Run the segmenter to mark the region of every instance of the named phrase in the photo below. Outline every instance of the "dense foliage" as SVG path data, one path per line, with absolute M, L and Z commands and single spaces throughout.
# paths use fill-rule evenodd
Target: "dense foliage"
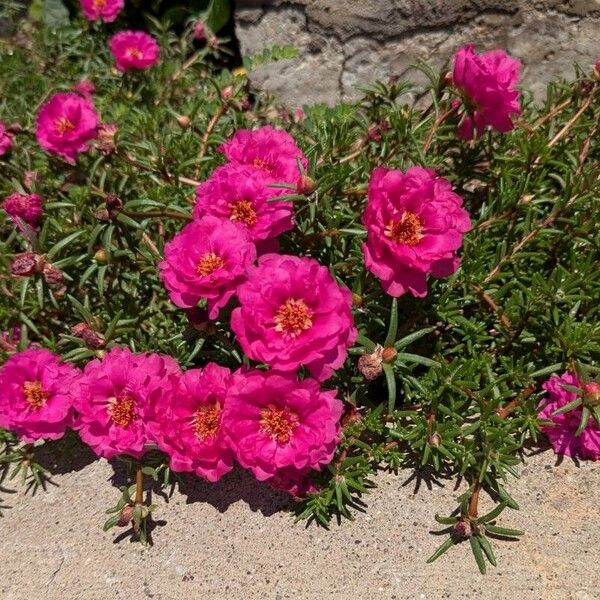
M 4 213 L 0 214 L 0 330 L 6 332 L 0 357 L 7 358 L 13 328 L 19 326 L 18 348 L 37 343 L 79 366 L 116 344 L 173 356 L 184 369 L 214 361 L 235 370 L 247 362 L 229 326 L 230 307 L 214 322 L 199 322 L 171 304 L 156 269 L 166 243 L 190 219 L 195 189 L 224 159 L 215 149 L 237 130 L 267 123 L 289 130 L 306 155 L 315 189 L 286 196 L 295 206 L 295 228 L 280 237 L 281 253 L 314 257 L 353 293 L 353 316 L 360 335 L 345 364 L 325 385 L 345 400 L 342 440 L 332 463 L 313 478 L 318 490 L 297 503 L 297 516 L 327 525 L 332 517 L 347 517 L 360 508 L 377 469 L 411 467 L 424 478 L 434 473 L 465 478 L 469 485 L 452 516 L 437 519 L 453 528 L 439 553 L 468 537 L 481 570 L 485 569 L 483 556 L 496 563 L 487 536 L 513 537 L 508 514 L 495 523 L 504 507 L 519 508 L 509 489 L 524 447 L 541 444 L 538 411 L 542 383 L 552 372 L 575 371 L 587 380 L 596 376 L 599 349 L 600 233 L 593 215 L 600 190 L 599 75 L 578 70 L 572 82 L 552 82 L 541 106 L 525 94 L 521 118 L 511 134 L 486 133 L 474 142 L 458 140 L 445 75 L 419 65 L 431 82 L 427 90 L 415 90 L 406 82 L 392 81 L 369 86 L 360 102 L 305 108 L 305 115 L 276 108 L 267 96 L 251 97 L 245 72 L 218 68 L 220 47 L 194 43 L 189 27 L 177 37 L 166 20 L 147 19 L 147 26 L 161 47 L 161 62 L 151 70 L 124 74 L 115 71 L 107 40 L 115 28 L 96 26 L 80 19 L 54 30 L 22 22 L 14 38 L 0 45 L 0 116 L 15 132 L 13 150 L 0 159 L 0 196 L 34 191 L 45 199 L 40 229 L 20 232 Z M 425 299 L 406 294 L 393 301 L 364 267 L 361 245 L 366 234 L 361 221 L 370 174 L 379 165 L 405 170 L 413 164 L 435 168 L 463 199 L 474 227 L 464 238 L 461 269 L 446 279 L 430 279 Z M 81 80 L 91 80 L 96 88 L 94 103 L 104 122 L 119 125 L 113 144 L 81 154 L 74 166 L 41 150 L 35 139 L 36 112 L 52 93 L 69 90 Z M 33 249 L 64 274 L 59 285 L 40 275 L 11 277 L 10 265 L 16 255 Z M 369 382 L 357 369 L 358 356 L 375 351 L 378 343 L 388 350 L 382 374 Z M 36 479 L 41 477 L 29 447 L 21 448 L 11 434 L 4 434 L 6 456 L 26 472 L 29 464 Z M 482 489 L 496 502 L 497 509 L 483 517 L 476 510 Z M 154 455 L 146 474 L 168 474 L 163 457 Z M 94 339 L 75 336 L 71 328 L 85 322 L 96 335 Z M 254 63 L 290 55 L 288 50 L 278 49 L 258 57 Z M 117 510 L 130 502 L 128 489 Z

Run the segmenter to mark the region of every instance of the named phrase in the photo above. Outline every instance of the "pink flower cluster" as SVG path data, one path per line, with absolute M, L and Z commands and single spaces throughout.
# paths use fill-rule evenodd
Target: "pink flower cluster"
M 235 459 L 262 481 L 268 480 L 276 487 L 297 495 L 312 490 L 307 474 L 331 461 L 339 438 L 342 404 L 334 391 L 322 391 L 317 381 L 309 379 L 299 382 L 294 374 L 267 373 L 256 370 L 241 370 L 233 373 L 211 362 L 201 369 L 191 369 L 183 373 L 172 358 L 157 354 L 135 354 L 126 348 L 114 347 L 101 358 L 90 361 L 81 373 L 45 349 L 32 349 L 12 355 L 0 370 L 0 427 L 14 430 L 25 442 L 62 437 L 67 427 L 73 427 L 97 455 L 107 458 L 125 454 L 141 459 L 150 444 L 155 444 L 169 456 L 171 469 L 178 472 L 192 472 L 212 482 L 231 470 Z
M 521 63 L 502 50 L 495 50 L 481 54 L 476 53 L 472 44 L 460 49 L 455 56 L 452 82 L 462 96 L 464 107 L 461 124 L 458 131 L 460 137 L 467 139 L 480 136 L 487 127 L 491 127 L 501 132 L 508 132 L 514 128 L 513 117 L 520 115 L 520 96 L 517 86 L 520 76 Z
M 578 394 L 563 387 L 565 385 L 581 389 L 583 393 L 583 403 L 588 402 L 590 397 L 593 402 L 597 403 L 600 398 L 600 385 L 595 382 L 583 384 L 574 373 L 566 372 L 561 377 L 553 376 L 541 386 L 548 392 L 548 397 L 543 400 L 540 406 L 539 418 L 552 421 L 550 425 L 543 425 L 542 429 L 547 436 L 555 453 L 583 459 L 600 460 L 600 428 L 591 415 L 587 425 L 580 435 L 576 435 L 581 419 L 583 409 L 581 405 L 574 409 L 558 415 L 553 414 L 559 409 L 576 400 Z
M 462 207 L 462 198 L 452 191 L 450 183 L 432 170 L 414 166 L 405 172 L 380 167 L 373 172 L 368 189 L 368 203 L 363 215 L 363 222 L 367 230 L 367 240 L 363 247 L 365 265 L 380 281 L 385 291 L 392 296 L 398 297 L 409 291 L 415 296 L 422 297 L 427 294 L 427 276 L 447 277 L 456 271 L 460 263 L 456 253 L 462 244 L 463 235 L 469 230 L 471 225 L 468 213 Z
M 43 201 L 42 197 L 36 194 L 32 194 L 14 193 L 4 199 L 2 207 L 9 216 L 14 220 L 21 219 L 31 227 L 36 228 L 39 224 L 42 213 L 42 205 Z

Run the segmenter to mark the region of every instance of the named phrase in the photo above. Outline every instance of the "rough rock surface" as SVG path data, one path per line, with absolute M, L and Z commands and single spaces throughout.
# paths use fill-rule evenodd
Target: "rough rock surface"
M 327 531 L 314 525 L 293 524 L 293 517 L 286 511 L 287 497 L 258 483 L 243 471 L 235 471 L 213 486 L 192 479 L 173 494 L 168 504 L 154 492 L 153 499 L 159 506 L 153 546 L 145 549 L 118 537 L 124 530 L 103 533 L 104 510 L 115 502 L 119 492 L 110 484 L 123 485 L 122 473 L 104 460 L 91 462 L 85 453 L 73 470 L 58 467 L 57 486 L 32 496 L 0 493 L 5 504 L 11 505 L 0 522 L 0 599 L 5 600 L 145 600 L 209 599 L 214 600 L 344 600 L 437 599 L 511 600 L 595 600 L 600 598 L 600 525 L 598 521 L 599 465 L 590 463 L 575 465 L 569 458 L 558 464 L 550 451 L 527 458 L 521 477 L 508 486 L 522 506 L 520 511 L 507 510 L 500 520 L 505 526 L 526 529 L 527 535 L 520 541 L 495 543 L 498 568 L 489 567 L 488 576 L 480 577 L 467 544 L 460 544 L 430 566 L 424 562 L 443 539 L 430 532 L 442 529 L 433 519 L 434 513 L 448 514 L 460 492 L 450 480 L 418 480 L 410 470 L 376 477 L 377 487 L 366 498 L 368 511 Z
M 340 99 L 350 99 L 360 95 L 355 86 L 392 76 L 409 76 L 419 82 L 418 73 L 406 73 L 417 60 L 424 60 L 441 69 L 461 45 L 474 42 L 480 50 L 501 47 L 522 60 L 524 67 L 524 82 L 538 98 L 543 98 L 546 82 L 558 76 L 573 77 L 573 62 L 589 68 L 599 56 L 598 33 L 600 29 L 600 0 L 384 0 L 238 0 L 236 4 L 236 32 L 244 55 L 252 55 L 271 45 L 293 46 L 301 52 L 299 58 L 261 66 L 252 75 L 252 80 L 259 87 L 272 92 L 281 100 L 292 107 L 302 103 L 325 102 L 331 104 Z

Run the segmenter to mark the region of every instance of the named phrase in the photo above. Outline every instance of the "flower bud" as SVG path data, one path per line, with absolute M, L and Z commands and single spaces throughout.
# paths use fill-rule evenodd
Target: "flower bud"
M 120 527 L 125 527 L 129 525 L 133 518 L 134 507 L 130 505 L 125 505 L 121 510 L 119 514 L 119 519 L 116 525 Z
M 383 350 L 382 346 L 378 345 L 372 353 L 365 353 L 359 358 L 357 367 L 360 373 L 369 381 L 376 379 L 383 371 L 382 361 L 383 362 L 382 356 Z
M 59 288 L 63 285 L 64 277 L 63 271 L 49 263 L 46 263 L 43 268 L 43 275 L 44 279 L 50 288 Z
M 299 178 L 297 182 L 297 190 L 299 194 L 308 195 L 312 194 L 316 188 L 316 184 L 314 180 L 307 175 L 303 173 Z
M 353 306 L 359 307 L 363 305 L 363 298 L 360 294 L 354 293 L 352 295 L 352 302 Z
M 600 383 L 594 382 L 589 382 L 583 386 L 583 394 L 584 402 L 589 405 L 594 406 L 600 405 Z
M 246 96 L 244 96 L 240 101 L 240 109 L 244 111 L 248 111 L 251 107 L 250 99 Z
M 100 248 L 100 249 L 96 251 L 93 258 L 95 262 L 99 264 L 104 265 L 108 264 L 108 255 L 106 251 L 102 248 Z
M 453 527 L 453 532 L 456 537 L 463 539 L 467 539 L 471 537 L 473 533 L 471 525 L 468 519 L 461 518 Z
M 105 198 L 105 206 L 97 211 L 96 210 L 95 216 L 98 220 L 103 221 L 110 221 L 115 219 L 122 209 L 123 205 L 123 201 L 117 196 L 113 194 L 108 194 Z
M 194 25 L 193 32 L 193 38 L 200 41 L 206 39 L 206 34 L 205 25 L 202 20 L 198 20 Z
M 183 129 L 185 129 L 189 128 L 191 121 L 189 117 L 185 115 L 181 115 L 177 117 L 177 122 L 179 126 Z
M 398 353 L 394 347 L 387 347 L 383 349 L 382 354 L 382 358 L 383 362 L 388 363 L 393 363 Z
M 71 328 L 71 333 L 73 336 L 81 338 L 89 348 L 96 350 L 105 346 L 105 339 L 102 334 L 95 331 L 87 323 L 81 322 Z
M 26 187 L 31 190 L 37 179 L 38 175 L 37 171 L 33 170 L 29 170 L 31 171 L 26 171 L 24 177 L 23 182 L 25 186 Z
M 227 100 L 231 98 L 233 94 L 233 88 L 230 84 L 230 86 L 226 86 L 221 92 L 221 95 L 222 99 Z
M 16 255 L 11 264 L 10 269 L 11 275 L 15 277 L 27 277 L 37 273 L 41 272 L 44 267 L 45 261 L 43 257 L 32 252 L 27 252 Z
M 428 442 L 429 446 L 436 448 L 440 446 L 441 442 L 441 437 L 439 433 L 435 432 L 429 437 Z

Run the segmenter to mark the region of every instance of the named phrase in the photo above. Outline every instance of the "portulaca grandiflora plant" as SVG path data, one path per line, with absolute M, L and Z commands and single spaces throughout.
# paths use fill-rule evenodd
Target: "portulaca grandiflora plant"
M 267 486 L 287 491 L 297 518 L 322 524 L 361 512 L 379 469 L 413 468 L 419 477 L 457 477 L 465 482 L 462 494 L 439 521 L 448 534 L 430 560 L 466 540 L 481 571 L 496 563 L 491 541 L 523 535 L 511 527 L 511 511 L 519 508 L 510 488 L 526 449 L 550 443 L 556 453 L 592 460 L 600 457 L 600 391 L 597 362 L 600 338 L 600 233 L 595 216 L 600 189 L 600 78 L 597 67 L 576 68 L 573 80 L 550 83 L 545 102 L 537 105 L 519 85 L 521 63 L 502 50 L 459 49 L 440 73 L 421 65 L 431 84 L 419 95 L 406 82 L 394 80 L 371 85 L 358 103 L 284 110 L 248 90 L 247 73 L 257 62 L 290 56 L 290 49 L 273 49 L 232 72 L 223 66 L 221 42 L 203 21 L 192 20 L 176 35 L 167 22 L 148 17 L 141 32 L 129 30 L 120 14 L 124 1 L 82 2 L 80 17 L 47 27 L 24 21 L 0 50 L 1 296 L 0 417 L 4 492 L 17 472 L 29 486 L 45 485 L 51 475 L 39 461 L 40 445 L 60 453 L 77 453 L 85 443 L 98 457 L 126 460 L 132 476 L 104 526 L 131 526 L 132 535 L 145 542 L 155 506 L 144 503 L 144 485 L 175 485 L 184 476 L 215 482 L 239 464 Z M 484 493 L 496 506 L 485 515 L 478 507 Z

